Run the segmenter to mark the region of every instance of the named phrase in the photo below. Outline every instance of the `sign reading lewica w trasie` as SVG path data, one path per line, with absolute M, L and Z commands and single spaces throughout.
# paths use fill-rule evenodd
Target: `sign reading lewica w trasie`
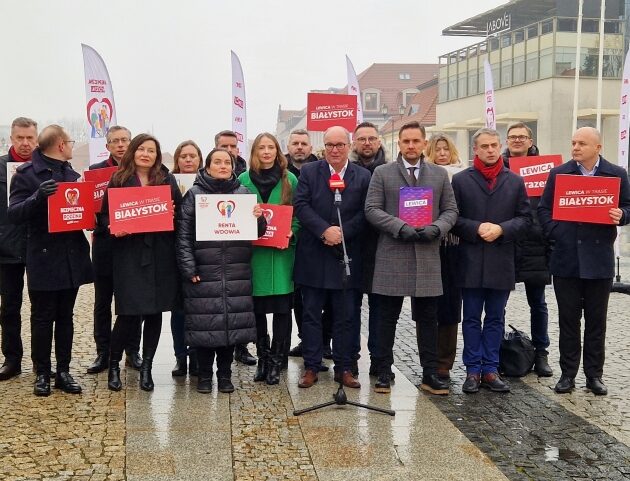
M 108 189 L 108 198 L 110 229 L 111 234 L 125 232 L 130 234 L 139 233 L 170 231 L 174 230 L 173 216 L 174 216 L 170 185 L 153 186 L 113 188 Z
M 253 215 L 253 208 L 257 203 L 257 198 L 255 194 L 196 194 L 195 200 L 196 241 L 244 240 L 254 240 L 258 238 L 257 218 Z
M 621 178 L 615 177 L 591 176 L 560 174 L 555 177 L 554 203 L 552 214 L 553 220 L 608 224 L 614 224 L 609 215 L 609 209 L 618 208 Z

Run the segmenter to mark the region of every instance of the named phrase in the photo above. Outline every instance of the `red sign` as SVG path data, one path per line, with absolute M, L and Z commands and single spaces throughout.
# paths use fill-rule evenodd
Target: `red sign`
M 86 229 L 92 229 L 95 227 L 94 192 L 94 182 L 59 182 L 57 192 L 48 198 L 48 229 L 49 233 L 65 232 Z
M 95 211 L 100 213 L 103 197 L 106 189 L 113 174 L 117 169 L 117 167 L 109 167 L 105 168 L 84 171 L 84 180 L 94 182 L 94 197 Z
M 312 131 L 324 131 L 333 126 L 342 126 L 352 133 L 357 125 L 357 97 L 354 95 L 308 93 L 307 104 L 307 130 Z
M 173 206 L 170 185 L 133 187 L 119 188 L 109 188 L 108 193 L 110 231 L 113 235 L 120 232 L 133 233 L 139 233 L 169 231 L 174 231 L 173 218 Z
M 509 160 L 510 170 L 523 178 L 528 196 L 531 197 L 537 197 L 542 196 L 543 191 L 547 181 L 551 169 L 562 164 L 562 155 L 545 155 L 542 156 L 511 157 Z
M 253 245 L 279 248 L 283 249 L 288 247 L 290 239 L 289 235 L 291 231 L 291 227 L 293 212 L 293 207 L 288 205 L 260 204 L 265 218 L 267 222 L 267 226 L 265 234 L 257 240 L 252 241 Z
M 617 177 L 608 177 L 559 174 L 555 178 L 554 204 L 552 216 L 553 220 L 608 224 L 614 224 L 609 215 L 609 209 L 618 207 L 621 179 Z

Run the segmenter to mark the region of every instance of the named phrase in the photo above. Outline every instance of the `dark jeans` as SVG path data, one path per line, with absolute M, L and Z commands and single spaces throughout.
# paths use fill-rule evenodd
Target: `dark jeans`
M 21 338 L 21 315 L 20 313 L 23 297 L 25 264 L 0 264 L 0 312 L 1 346 L 2 353 L 5 359 L 5 363 L 10 364 L 20 365 L 23 355 L 23 346 Z
M 532 341 L 537 351 L 546 351 L 550 344 L 548 333 L 548 310 L 545 298 L 545 285 L 535 285 L 525 282 L 525 290 L 527 299 L 530 309 L 530 317 Z
M 234 346 L 224 346 L 226 347 L 208 348 L 196 348 L 199 370 L 199 378 L 207 378 L 212 377 L 212 368 L 216 352 L 217 366 L 217 378 L 231 378 L 231 365 L 233 361 Z
M 296 327 L 297 325 L 298 336 L 301 340 L 303 339 L 302 334 L 303 312 L 304 309 L 301 288 L 296 286 L 294 292 L 293 305 Z M 322 317 L 322 336 L 324 344 L 329 344 L 332 337 L 332 317 L 330 313 L 330 308 L 328 302 L 324 307 L 321 315 Z M 292 330 L 290 326 L 288 335 L 290 338 Z
M 463 316 L 462 327 L 464 343 L 463 352 L 463 362 L 466 366 L 468 374 L 490 373 L 498 371 L 500 345 L 504 335 L 504 327 L 505 321 L 504 312 L 510 291 L 504 290 L 477 288 L 462 288 Z M 482 314 L 485 310 L 485 314 L 482 327 Z
M 143 337 L 143 348 L 142 357 L 152 359 L 154 357 L 159 341 L 162 323 L 162 313 L 138 316 L 124 315 L 118 315 L 113 328 L 111 337 L 110 360 L 119 362 L 122 358 L 122 353 L 129 340 L 141 327 L 144 320 Z
M 51 373 L 51 355 L 53 335 L 54 330 L 55 353 L 57 372 L 68 372 L 70 363 L 73 340 L 73 309 L 75 304 L 78 288 L 53 291 L 46 291 L 28 290 L 31 303 L 31 342 L 32 360 L 36 367 L 38 375 Z
M 95 294 L 94 309 L 94 338 L 98 354 L 102 352 L 106 353 L 110 351 L 110 346 L 112 326 L 112 312 L 111 308 L 113 296 L 113 276 L 96 275 L 94 281 L 94 290 Z M 141 332 L 141 325 L 139 325 L 136 331 L 131 334 L 125 347 L 126 353 L 135 352 L 139 352 L 140 348 Z
M 377 357 L 379 338 L 379 321 L 381 315 L 379 311 L 379 295 L 370 293 L 367 294 L 369 314 L 368 315 L 368 350 L 371 359 Z M 359 303 L 359 310 L 358 314 L 360 320 L 361 313 L 360 308 L 362 303 Z M 359 334 L 359 344 L 360 342 L 360 332 Z
M 173 344 L 175 357 L 181 357 L 187 355 L 188 351 L 184 338 L 185 334 L 185 313 L 183 309 L 178 309 L 171 312 L 170 326 L 173 340 Z
M 605 341 L 608 301 L 613 279 L 594 279 L 564 278 L 554 276 L 553 283 L 558 306 L 560 365 L 563 374 L 570 377 L 575 377 L 579 369 L 581 346 L 581 323 L 582 313 L 585 321 L 583 354 L 584 370 L 586 377 L 602 377 L 605 357 Z
M 437 366 L 437 297 L 411 297 L 412 311 L 412 317 L 416 324 L 416 337 L 421 365 L 425 374 L 435 373 Z M 396 327 L 400 314 L 404 298 L 403 296 L 392 296 L 378 295 L 380 319 L 379 334 L 379 353 L 378 358 L 379 374 L 389 373 L 393 364 L 393 348 L 395 339 Z
M 333 356 L 336 371 L 340 372 L 351 369 L 353 335 L 360 327 L 354 326 L 358 321 L 355 314 L 356 300 L 358 294 L 356 289 L 339 290 L 335 289 L 325 289 L 302 286 L 302 292 L 304 311 L 303 315 L 302 334 L 303 357 L 305 368 L 318 372 L 321 365 L 323 349 L 323 325 L 322 312 L 327 302 L 330 306 L 330 317 L 332 326 Z

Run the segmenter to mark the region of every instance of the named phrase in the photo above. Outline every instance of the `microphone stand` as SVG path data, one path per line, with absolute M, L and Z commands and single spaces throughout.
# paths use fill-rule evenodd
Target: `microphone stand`
M 340 261 L 344 267 L 342 271 L 342 299 L 343 305 L 342 314 L 346 330 L 350 328 L 346 318 L 347 281 L 351 274 L 350 269 L 350 264 L 351 260 L 348 256 L 340 211 L 341 199 L 341 192 L 336 188 L 334 196 L 334 204 L 336 208 L 339 225 L 341 233 L 341 239 L 343 254 L 343 259 Z M 296 416 L 336 404 L 340 406 L 350 405 L 390 415 L 395 417 L 395 411 L 348 400 L 343 385 L 342 379 L 335 394 L 333 394 L 333 401 L 322 403 L 303 409 L 293 411 L 293 415 Z

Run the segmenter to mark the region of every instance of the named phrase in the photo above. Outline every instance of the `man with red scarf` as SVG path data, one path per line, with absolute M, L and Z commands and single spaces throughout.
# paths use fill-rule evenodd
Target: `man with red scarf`
M 26 237 L 26 225 L 15 225 L 9 222 L 7 213 L 8 203 L 7 191 L 8 169 L 8 163 L 21 163 L 31 160 L 31 155 L 37 144 L 37 124 L 34 120 L 20 116 L 12 122 L 10 139 L 11 146 L 8 154 L 0 157 L 0 323 L 2 340 L 1 347 L 4 358 L 4 363 L 0 369 L 0 381 L 9 379 L 21 373 L 21 364 L 23 353 L 23 347 L 21 337 L 21 309 L 24 284 Z
M 494 129 L 482 128 L 473 135 L 473 151 L 475 155 L 472 167 L 453 176 L 452 185 L 459 210 L 459 216 L 452 232 L 460 237 L 458 263 L 459 283 L 462 288 L 463 312 L 462 330 L 464 339 L 463 360 L 467 370 L 467 377 L 461 390 L 467 393 L 476 393 L 482 386 L 496 392 L 509 392 L 509 386 L 498 374 L 500 344 L 504 334 L 504 311 L 510 291 L 515 287 L 515 270 L 514 241 L 524 236 L 531 225 L 531 211 L 523 180 L 505 167 L 501 157 L 501 146 L 499 134 Z M 482 314 L 485 310 L 485 317 L 482 324 Z

